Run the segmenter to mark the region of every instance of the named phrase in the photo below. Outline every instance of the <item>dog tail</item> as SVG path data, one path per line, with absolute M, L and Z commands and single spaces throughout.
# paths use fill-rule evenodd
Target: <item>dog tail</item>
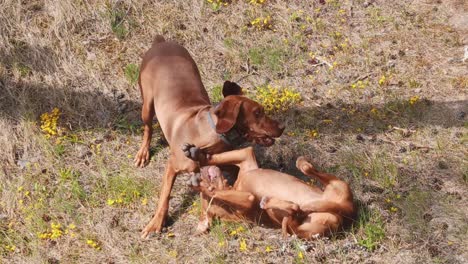
M 152 46 L 156 45 L 157 44 L 162 42 L 166 42 L 165 41 L 164 37 L 160 35 L 156 35 L 153 41 Z

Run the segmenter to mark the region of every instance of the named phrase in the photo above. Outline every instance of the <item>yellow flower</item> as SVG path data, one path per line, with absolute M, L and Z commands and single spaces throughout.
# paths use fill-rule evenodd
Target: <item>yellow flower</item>
M 247 244 L 245 239 L 241 239 L 240 243 L 239 244 L 240 251 L 245 252 L 243 251 L 247 251 Z
M 271 16 L 269 15 L 265 17 L 260 17 L 253 19 L 250 23 L 250 25 L 254 28 L 258 30 L 272 29 L 272 25 Z
M 38 237 L 42 239 L 46 239 L 50 237 L 50 233 L 44 232 L 46 233 L 38 233 Z
M 176 250 L 172 250 L 167 253 L 171 256 L 171 257 L 176 258 L 178 254 Z
M 272 251 L 272 249 L 268 244 L 265 249 L 265 252 L 268 253 Z
M 305 259 L 304 258 L 303 252 L 301 251 L 299 251 L 298 254 L 298 258 L 301 260 Z
M 295 104 L 301 102 L 301 97 L 300 93 L 294 91 L 293 89 L 287 88 L 272 87 L 271 85 L 266 85 L 268 86 L 263 86 L 257 87 L 253 98 L 261 104 L 262 104 L 266 112 L 272 112 L 285 111 L 292 107 Z
M 86 242 L 87 244 L 97 250 L 101 250 L 101 248 L 96 241 L 95 241 L 91 239 L 87 239 Z
M 148 200 L 145 196 L 145 198 L 141 199 L 141 204 L 145 206 L 146 205 L 148 204 Z
M 309 137 L 316 138 L 320 135 L 319 134 L 318 131 L 314 129 L 315 130 L 310 130 L 309 135 L 311 136 Z
M 380 86 L 384 86 L 382 85 L 386 84 L 387 80 L 386 81 L 386 77 L 387 76 L 383 75 L 382 76 L 379 80 L 378 82 Z
M 419 100 L 420 99 L 419 96 L 416 95 L 416 96 L 411 97 L 409 100 L 409 104 L 412 105 L 416 104 Z
M 58 133 L 57 127 L 57 123 L 59 118 L 61 114 L 59 109 L 58 108 L 54 108 L 50 113 L 47 112 L 42 114 L 40 117 L 41 125 L 41 129 L 46 135 L 48 137 L 55 135 Z
M 5 249 L 11 252 L 14 252 L 16 248 L 16 246 L 14 245 L 7 245 L 6 244 Z

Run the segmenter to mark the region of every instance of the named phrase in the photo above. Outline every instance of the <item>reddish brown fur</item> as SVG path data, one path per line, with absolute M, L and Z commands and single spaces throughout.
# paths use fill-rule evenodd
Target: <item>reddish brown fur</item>
M 221 175 L 216 179 L 218 182 L 202 177 L 201 187 L 204 213 L 196 232 L 203 232 L 207 230 L 213 217 L 229 220 L 244 220 L 254 223 L 260 223 L 282 228 L 284 236 L 288 233 L 295 234 L 301 238 L 310 239 L 318 235 L 327 235 L 338 230 L 346 219 L 351 219 L 354 215 L 355 209 L 353 203 L 353 196 L 348 184 L 340 180 L 336 176 L 318 171 L 302 157 L 297 158 L 296 166 L 306 175 L 319 180 L 323 186 L 323 190 L 315 186 L 311 186 L 293 176 L 271 170 L 258 168 L 252 147 L 212 155 L 210 159 L 200 162 L 210 165 L 236 164 L 240 169 L 238 178 L 232 188 L 218 183 L 223 180 Z M 210 207 L 207 202 L 211 201 Z
M 253 116 L 254 109 L 262 109 L 259 104 L 247 98 L 241 96 L 240 87 L 230 82 L 225 83 L 223 91 L 228 95 L 221 103 L 216 112 L 212 107 L 207 93 L 202 83 L 199 72 L 195 63 L 186 49 L 175 43 L 165 41 L 163 37 L 157 35 L 152 46 L 145 54 L 142 62 L 139 83 L 143 100 L 142 117 L 144 124 L 144 132 L 142 145 L 135 158 L 135 166 L 143 167 L 149 160 L 149 150 L 152 133 L 152 119 L 156 115 L 161 128 L 170 146 L 170 156 L 167 163 L 162 185 L 158 207 L 152 219 L 142 232 L 142 237 L 147 237 L 149 233 L 155 231 L 159 232 L 162 228 L 167 214 L 169 203 L 169 196 L 177 173 L 198 171 L 198 164 L 185 157 L 180 147 L 184 142 L 193 142 L 205 149 L 210 153 L 217 153 L 228 150 L 230 146 L 224 143 L 210 126 L 207 119 L 207 113 L 210 113 L 218 127 L 224 126 L 222 130 L 229 130 L 234 126 L 249 131 L 248 139 L 261 143 L 273 143 L 270 138 L 280 136 L 285 127 L 263 115 L 261 118 Z M 238 113 L 232 113 L 231 104 L 239 105 Z M 218 116 L 222 111 L 225 116 Z

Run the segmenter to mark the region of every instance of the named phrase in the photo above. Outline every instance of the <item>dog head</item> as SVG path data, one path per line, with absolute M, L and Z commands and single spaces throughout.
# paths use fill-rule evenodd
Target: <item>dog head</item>
M 226 133 L 232 129 L 236 129 L 242 136 L 245 140 L 265 146 L 272 146 L 276 140 L 273 139 L 281 136 L 285 127 L 277 121 L 272 119 L 266 115 L 263 107 L 258 103 L 242 95 L 243 95 L 241 87 L 235 83 L 226 81 L 223 87 L 223 94 L 225 97 L 219 104 L 214 112 L 218 119 L 216 126 L 216 132 L 221 134 Z

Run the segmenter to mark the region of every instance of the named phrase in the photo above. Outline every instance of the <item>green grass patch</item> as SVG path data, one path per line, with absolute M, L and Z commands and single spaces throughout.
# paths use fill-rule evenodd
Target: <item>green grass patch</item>
M 111 29 L 112 31 L 118 39 L 123 40 L 129 33 L 130 29 L 130 25 L 135 26 L 133 21 L 129 21 L 129 14 L 130 8 L 126 7 L 123 2 L 118 2 L 112 5 L 109 3 L 106 4 L 107 8 L 107 12 L 110 22 Z
M 361 208 L 358 213 L 357 227 L 357 238 L 358 244 L 364 247 L 368 250 L 372 251 L 376 249 L 380 245 L 381 241 L 385 238 L 385 230 L 383 221 L 380 215 L 376 212 Z M 353 229 L 356 229 L 354 226 Z
M 396 163 L 392 159 L 386 152 L 374 153 L 363 152 L 361 153 L 357 153 L 353 151 L 346 154 L 344 166 L 351 171 L 353 177 L 359 181 L 361 181 L 366 178 L 372 179 L 378 183 L 382 187 L 387 189 L 391 189 L 395 186 L 398 181 L 399 176 L 398 169 Z
M 28 66 L 22 63 L 15 63 L 14 66 L 20 74 L 21 77 L 25 77 L 31 74 L 31 68 Z
M 93 198 L 92 203 L 95 207 L 106 203 L 108 206 L 135 207 L 146 203 L 147 199 L 155 188 L 151 182 L 140 178 L 136 178 L 132 175 L 129 175 L 124 172 L 120 172 L 119 174 L 113 175 L 106 175 L 98 181 L 94 187 L 92 195 Z
M 286 50 L 281 47 L 256 47 L 250 49 L 247 54 L 247 56 L 250 60 L 251 64 L 259 68 L 265 68 L 265 70 L 276 73 L 281 71 L 284 63 L 287 59 L 287 54 Z
M 221 101 L 223 98 L 222 89 L 223 91 L 223 86 L 221 85 L 215 85 L 210 91 L 211 102 L 213 103 L 217 103 Z
M 138 65 L 131 63 L 129 64 L 127 64 L 124 70 L 124 73 L 126 78 L 129 82 L 130 84 L 134 85 L 137 83 L 139 75 L 139 69 Z

